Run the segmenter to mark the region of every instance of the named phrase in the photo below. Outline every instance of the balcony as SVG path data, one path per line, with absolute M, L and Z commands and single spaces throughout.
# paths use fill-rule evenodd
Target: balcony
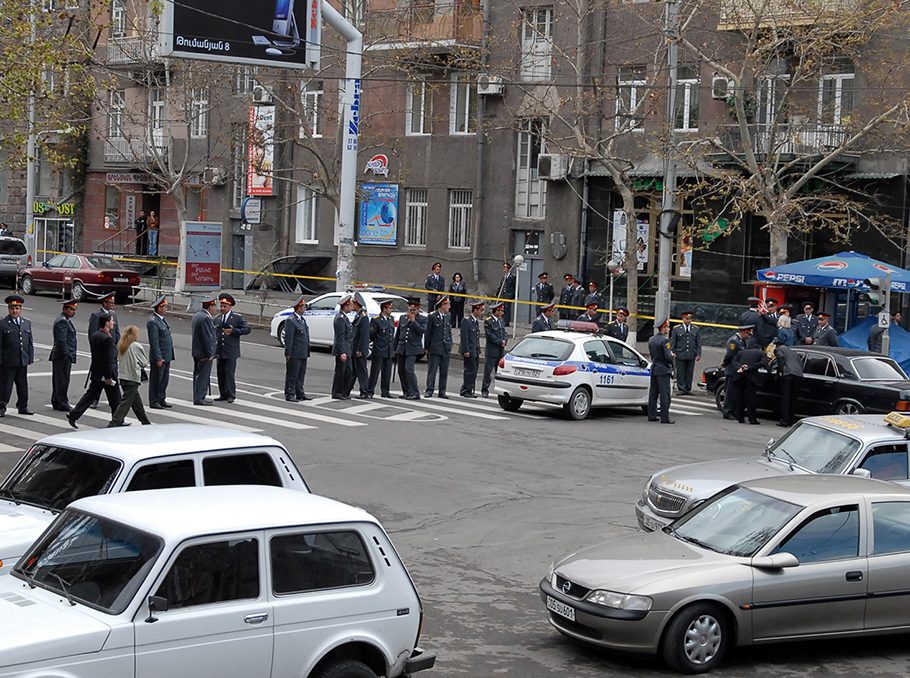
M 110 37 L 106 46 L 106 64 L 111 65 L 129 65 L 159 61 L 157 50 L 157 35 L 149 33 L 141 35 L 132 36 Z
M 384 10 L 367 10 L 365 17 L 365 36 L 373 45 L 367 49 L 427 48 L 443 51 L 456 47 L 480 47 L 483 28 L 483 10 L 477 3 L 457 1 L 444 4 L 416 4 L 409 7 Z
M 759 27 L 808 25 L 823 22 L 843 21 L 846 17 L 855 16 L 859 8 L 859 0 L 721 0 L 721 9 L 718 30 L 741 30 L 751 28 L 758 19 Z
M 841 147 L 848 138 L 847 130 L 840 126 L 802 123 L 804 124 L 779 124 L 775 126 L 767 124 L 750 124 L 748 128 L 753 151 L 763 158 L 771 157 L 787 162 L 800 158 L 805 158 L 805 163 L 813 163 L 821 156 Z M 725 156 L 728 162 L 733 160 L 731 156 L 740 156 L 746 151 L 742 131 L 739 125 L 722 125 L 717 128 L 719 139 L 726 152 L 715 155 L 717 161 L 726 164 L 721 156 Z M 854 165 L 857 158 L 856 154 L 844 153 L 831 168 L 840 168 Z
M 169 157 L 167 141 L 163 136 L 155 133 L 150 143 L 140 139 L 123 137 L 107 137 L 104 141 L 104 163 L 109 164 L 121 164 L 136 165 L 147 164 L 155 160 L 155 152 L 167 162 Z

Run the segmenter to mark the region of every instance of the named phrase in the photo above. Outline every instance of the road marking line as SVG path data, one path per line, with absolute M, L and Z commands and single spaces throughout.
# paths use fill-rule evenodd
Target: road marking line
M 28 375 L 29 379 L 40 377 L 50 377 L 54 374 L 51 372 L 29 372 Z M 71 376 L 80 375 L 85 375 L 89 373 L 89 370 L 75 370 L 71 371 Z
M 407 407 L 413 406 L 441 411 L 451 414 L 456 413 L 462 415 L 486 419 L 499 420 L 507 420 L 509 417 L 469 411 L 460 411 L 457 407 L 440 405 L 433 404 L 422 401 L 413 401 L 407 401 Z
M 385 418 L 386 421 L 441 421 L 449 419 L 444 415 L 433 413 L 420 412 L 415 410 L 410 410 L 393 415 Z M 428 417 L 433 417 L 432 419 L 428 419 Z
M 249 427 L 224 421 L 167 410 L 163 410 L 146 408 L 148 417 L 153 420 L 159 416 L 177 419 L 185 422 L 205 425 L 210 426 L 218 426 L 253 433 L 261 433 L 264 429 Z M 95 411 L 88 410 L 85 414 L 91 416 L 101 417 L 110 420 L 110 415 L 106 415 Z
M 366 426 L 367 422 L 353 421 L 316 413 L 303 409 L 292 409 L 289 407 L 282 407 L 278 405 L 268 405 L 261 403 L 243 400 L 235 403 L 250 408 L 274 413 L 279 412 L 284 415 L 350 427 L 362 426 Z M 297 408 L 309 404 L 313 401 L 306 401 L 302 404 L 297 404 Z
M 8 445 L 0 444 L 0 453 L 21 452 L 26 448 L 18 448 Z
M 31 416 L 23 416 L 23 420 L 27 419 L 31 421 L 37 422 L 56 427 L 60 427 L 69 429 L 70 427 L 68 422 L 65 417 L 65 413 L 60 413 L 64 418 L 61 419 L 36 413 Z
M 691 416 L 705 416 L 701 413 L 693 412 L 682 410 L 677 408 L 671 404 L 670 408 L 670 412 L 678 415 Z
M 247 420 L 296 430 L 311 429 L 316 428 L 315 426 L 269 417 L 241 411 L 235 408 L 229 410 L 229 406 L 218 407 L 213 410 L 219 413 L 224 413 L 233 418 Z M 191 402 L 179 399 L 168 398 L 168 402 L 184 406 L 193 406 Z M 222 421 L 219 418 L 218 423 Z
M 390 408 L 395 406 L 383 403 L 367 403 L 345 408 L 343 411 L 345 415 L 357 415 L 374 410 L 388 407 Z

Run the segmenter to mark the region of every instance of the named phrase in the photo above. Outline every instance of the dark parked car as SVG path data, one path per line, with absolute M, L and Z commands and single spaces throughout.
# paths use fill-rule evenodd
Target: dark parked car
M 58 254 L 42 265 L 25 269 L 20 275 L 21 289 L 27 294 L 35 294 L 39 291 L 45 290 L 71 294 L 76 301 L 88 301 L 103 293 L 115 292 L 120 303 L 130 299 L 138 290 L 140 277 L 138 273 L 124 267 L 110 256 L 90 254 Z
M 853 349 L 828 347 L 796 346 L 791 349 L 799 355 L 805 375 L 802 381 L 796 407 L 798 415 L 885 413 L 896 411 L 910 411 L 910 379 L 895 360 L 882 355 Z M 773 359 L 770 373 L 763 369 L 758 372 L 758 408 L 777 412 L 780 386 Z M 722 410 L 726 387 L 723 369 L 719 367 L 704 370 L 703 380 L 708 392 L 714 394 L 718 408 Z

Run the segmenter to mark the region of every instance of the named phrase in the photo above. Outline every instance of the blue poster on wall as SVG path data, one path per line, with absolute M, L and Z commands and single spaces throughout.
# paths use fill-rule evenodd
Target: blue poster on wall
M 360 226 L 358 240 L 360 244 L 383 245 L 397 245 L 398 207 L 398 199 L 399 187 L 395 184 L 362 184 L 361 189 Z

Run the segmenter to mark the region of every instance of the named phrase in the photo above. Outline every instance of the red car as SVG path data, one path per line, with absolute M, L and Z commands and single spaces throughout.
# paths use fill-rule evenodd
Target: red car
M 46 290 L 53 291 L 60 294 L 69 292 L 76 301 L 89 301 L 102 293 L 116 292 L 118 303 L 122 303 L 128 300 L 137 292 L 140 279 L 138 273 L 126 268 L 109 256 L 92 254 L 59 254 L 40 265 L 24 269 L 20 275 L 20 286 L 24 293 L 29 295 Z

